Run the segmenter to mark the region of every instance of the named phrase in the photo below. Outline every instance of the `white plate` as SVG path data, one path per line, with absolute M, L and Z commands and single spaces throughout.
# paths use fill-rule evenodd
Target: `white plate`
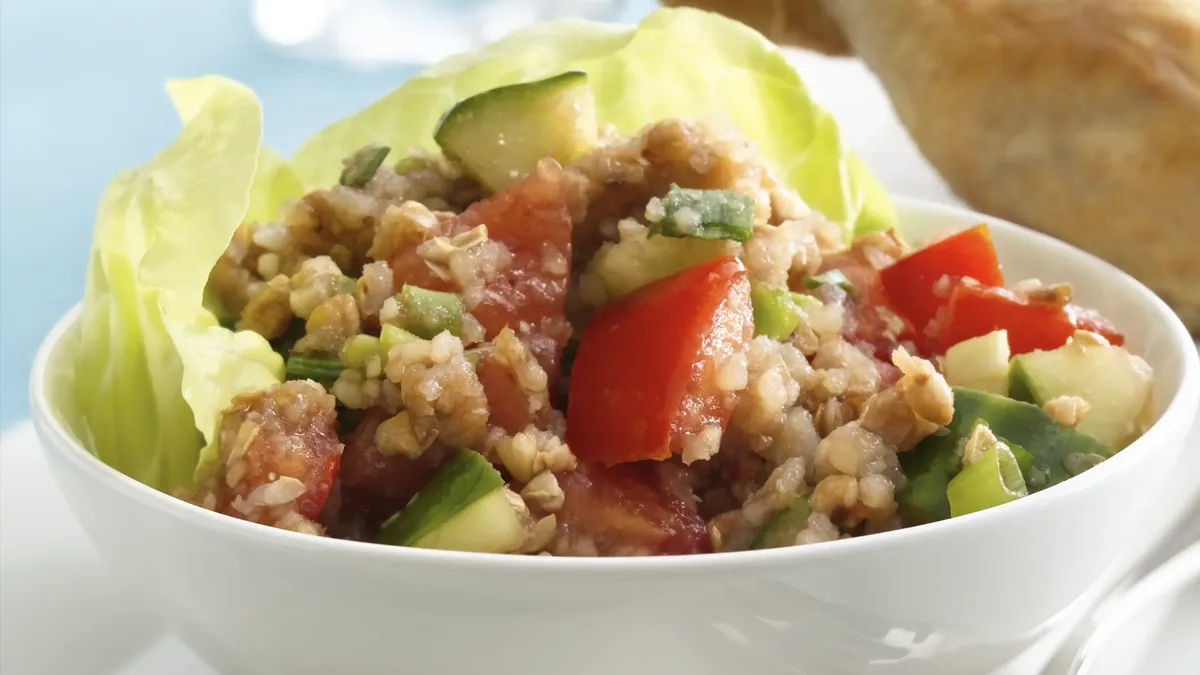
M 1155 675 L 1194 675 L 1200 668 L 1200 643 L 1196 639 L 1200 632 L 1200 543 L 1194 543 L 1189 551 L 1157 571 L 1121 602 L 1130 606 L 1102 620 L 1099 627 L 1083 650 L 1076 675 L 1128 675 L 1136 673 L 1151 673 Z M 1173 586 L 1170 593 L 1159 594 L 1155 587 L 1165 582 Z M 1180 588 L 1175 584 L 1190 578 Z

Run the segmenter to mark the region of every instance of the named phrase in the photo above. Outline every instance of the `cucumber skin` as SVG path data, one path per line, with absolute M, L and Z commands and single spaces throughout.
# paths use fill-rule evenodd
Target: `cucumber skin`
M 481 454 L 465 449 L 460 451 L 441 467 L 430 483 L 413 498 L 406 507 L 388 519 L 381 528 L 378 539 L 380 543 L 392 545 L 410 546 L 423 539 L 431 532 L 452 519 L 474 503 L 504 486 L 504 479 Z
M 1138 436 L 1137 421 L 1151 395 L 1153 372 L 1143 360 L 1116 346 L 1085 348 L 1069 343 L 1054 350 L 1039 350 L 1016 356 L 1010 369 L 1010 382 L 1017 390 L 1013 395 L 1040 406 L 1059 396 L 1079 396 L 1091 404 L 1090 410 L 1074 430 L 1094 438 L 1114 452 L 1122 449 Z
M 564 165 L 595 147 L 598 142 L 594 100 L 587 83 L 587 73 L 580 71 L 568 71 L 540 80 L 510 84 L 481 92 L 460 101 L 444 113 L 435 127 L 433 138 L 448 159 L 453 160 L 491 192 L 500 192 L 533 171 L 538 160 L 550 156 Z M 576 114 L 572 119 L 558 113 L 548 115 L 545 102 L 569 87 L 580 87 L 573 104 Z M 490 134 L 478 135 L 479 130 L 495 128 L 516 132 L 516 142 L 505 148 L 503 142 L 490 138 Z M 525 115 L 514 116 L 511 107 L 529 100 Z M 530 127 L 529 119 L 539 119 L 545 123 L 534 129 Z M 497 114 L 493 107 L 503 110 L 507 107 L 509 115 Z M 559 143 L 549 143 L 547 139 L 554 139 Z
M 1018 357 L 1011 360 L 1009 375 L 1009 396 L 1015 400 L 1038 405 L 1044 402 L 1038 400 L 1028 383 L 1028 375 L 1026 372 L 1021 359 Z
M 434 140 L 441 146 L 448 134 L 452 133 L 457 118 L 472 114 L 481 107 L 485 107 L 493 100 L 515 96 L 523 96 L 532 88 L 563 84 L 578 80 L 587 83 L 587 74 L 582 71 L 568 71 L 540 80 L 510 84 L 483 91 L 463 99 L 445 111 L 438 120 L 434 128 Z
M 984 419 L 995 435 L 1019 446 L 1034 457 L 1033 466 L 1046 474 L 1047 480 L 1041 485 L 1026 484 L 1031 494 L 1064 481 L 1072 477 L 1062 464 L 1066 455 L 1074 453 L 1093 453 L 1108 458 L 1112 450 L 1090 437 L 1059 425 L 1037 406 L 992 394 L 954 387 L 955 412 L 947 433 L 928 437 L 913 449 L 900 455 L 900 461 L 909 483 L 897 496 L 901 514 L 908 523 L 917 524 L 946 519 L 950 514 L 944 489 L 961 468 L 961 461 L 956 452 L 959 441 L 970 433 L 977 420 Z

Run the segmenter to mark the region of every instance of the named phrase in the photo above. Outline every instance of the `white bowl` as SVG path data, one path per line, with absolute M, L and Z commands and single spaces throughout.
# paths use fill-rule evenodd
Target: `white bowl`
M 963 675 L 987 672 L 1064 627 L 1074 602 L 1114 577 L 1131 546 L 1170 526 L 1182 509 L 1154 502 L 1182 449 L 1200 400 L 1200 367 L 1190 336 L 1164 303 L 1130 277 L 1099 260 L 1056 240 L 990 217 L 916 201 L 898 200 L 904 230 L 914 241 L 949 228 L 988 222 L 1010 281 L 1032 276 L 1075 283 L 1081 303 L 1099 308 L 1128 334 L 1128 346 L 1155 367 L 1160 419 L 1144 437 L 1111 460 L 1063 484 L 1000 508 L 917 528 L 806 547 L 680 558 L 592 559 L 492 556 L 408 549 L 312 537 L 250 524 L 198 508 L 153 490 L 107 467 L 81 448 L 52 411 L 46 373 L 71 314 L 63 319 L 43 344 L 33 371 L 31 407 L 51 468 L 82 526 L 133 595 L 153 606 L 190 647 L 226 675 L 363 675 L 405 673 L 460 675 L 602 675 L 656 673 L 675 675 L 895 673 Z M 1200 476 L 1200 456 L 1192 452 L 1178 467 Z

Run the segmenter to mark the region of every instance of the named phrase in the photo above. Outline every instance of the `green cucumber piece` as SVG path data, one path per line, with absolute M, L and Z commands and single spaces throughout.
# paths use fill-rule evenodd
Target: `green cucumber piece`
M 1010 362 L 1009 371 L 1008 396 L 1016 400 L 1031 403 L 1037 403 L 1035 396 L 1029 385 L 1029 377 L 1024 368 L 1022 360 L 1015 358 Z
M 822 301 L 815 296 L 804 293 L 790 292 L 791 299 L 796 306 L 802 310 L 816 309 L 824 306 Z
M 1010 352 L 1006 330 L 998 330 L 986 335 L 972 338 L 951 346 L 945 353 L 942 367 L 945 378 L 950 385 L 1008 396 L 1009 384 L 1009 364 Z
M 791 505 L 773 514 L 758 533 L 751 545 L 751 549 L 760 549 L 786 547 L 794 545 L 797 535 L 806 528 L 808 519 L 812 512 L 811 506 L 807 494 L 798 495 Z
M 520 546 L 524 538 L 524 531 L 519 517 L 502 490 L 497 490 L 485 496 L 466 508 L 458 515 L 413 544 L 416 548 L 494 553 L 505 553 L 514 551 Z
M 753 234 L 754 201 L 751 197 L 731 190 L 715 189 L 686 189 L 672 183 L 666 196 L 661 197 L 662 217 L 652 222 L 651 233 L 670 237 L 729 240 L 744 242 L 749 240 Z M 648 218 L 652 209 L 648 207 L 647 212 Z
M 430 339 L 446 330 L 457 337 L 461 334 L 464 306 L 461 297 L 453 293 L 430 290 L 408 284 L 404 285 L 398 298 L 404 312 L 405 329 L 421 338 Z
M 1010 377 L 1013 397 L 1040 405 L 1060 396 L 1073 396 L 1085 399 L 1091 406 L 1076 430 L 1092 437 L 1114 451 L 1122 449 L 1139 434 L 1138 421 L 1151 396 L 1152 370 L 1144 360 L 1117 346 L 1087 345 L 1072 342 L 1050 351 L 1035 351 L 1014 357 Z
M 381 353 L 385 360 L 391 349 L 400 343 L 421 338 L 405 330 L 390 324 L 385 324 L 381 326 L 380 339 L 380 347 Z
M 751 297 L 753 312 L 755 335 L 765 335 L 776 341 L 783 342 L 789 339 L 800 323 L 801 317 L 792 298 L 792 294 L 786 289 L 773 288 L 756 283 L 751 285 Z
M 347 340 L 342 349 L 341 360 L 347 366 L 353 368 L 365 368 L 370 361 L 377 356 L 386 360 L 386 353 L 382 351 L 380 338 L 365 334 L 358 334 Z
M 731 253 L 725 241 L 657 236 L 638 236 L 625 238 L 618 242 L 606 242 L 588 264 L 587 272 L 602 280 L 608 301 L 620 298 L 643 286 L 714 258 Z
M 900 461 L 909 483 L 897 496 L 903 518 L 913 524 L 942 520 L 951 514 L 944 492 L 949 482 L 962 469 L 958 447 L 969 435 L 979 420 L 984 421 L 997 437 L 1028 452 L 1034 460 L 1025 476 L 1029 492 L 1036 492 L 1068 479 L 1073 475 L 1064 464 L 1068 456 L 1077 454 L 1096 454 L 1106 458 L 1112 454 L 1106 447 L 1091 437 L 1060 425 L 1037 406 L 990 393 L 956 387 L 953 389 L 955 411 L 951 423 L 945 430 L 927 438 L 911 450 L 900 455 Z
M 597 145 L 598 131 L 594 103 L 585 72 L 571 71 L 542 80 L 499 87 L 471 96 L 452 107 L 438 123 L 433 136 L 446 156 L 460 164 L 464 170 L 492 192 L 500 191 L 532 172 L 540 159 L 550 157 L 564 164 L 573 161 Z
M 485 552 L 509 552 L 520 546 L 524 536 L 524 531 L 517 513 L 504 494 L 504 480 L 498 471 L 480 454 L 470 450 L 461 450 L 440 469 L 429 484 L 414 497 L 407 506 L 384 523 L 379 534 L 379 543 L 392 545 L 451 550 Z
M 947 436 L 931 436 L 916 447 L 900 456 L 901 465 L 907 478 L 906 486 L 896 493 L 896 499 L 901 516 L 907 524 L 920 524 L 944 520 L 951 517 L 947 493 L 948 483 L 961 469 L 961 458 L 956 454 L 957 437 L 950 443 Z

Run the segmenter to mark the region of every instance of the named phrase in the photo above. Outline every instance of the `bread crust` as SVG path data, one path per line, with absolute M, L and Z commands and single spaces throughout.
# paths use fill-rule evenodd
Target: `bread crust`
M 856 54 L 877 74 L 917 145 L 956 193 L 976 209 L 1042 230 L 1101 256 L 1148 284 L 1178 311 L 1193 333 L 1200 333 L 1200 2 L 1191 0 L 779 0 L 796 8 L 778 16 L 803 18 L 819 8 L 838 25 Z M 772 29 L 772 34 L 802 45 L 820 41 L 829 29 L 793 26 Z
M 851 48 L 845 35 L 820 0 L 662 0 L 662 4 L 669 6 L 687 6 L 719 13 L 753 27 L 772 41 L 783 45 L 800 46 L 832 56 L 845 56 L 851 54 Z

